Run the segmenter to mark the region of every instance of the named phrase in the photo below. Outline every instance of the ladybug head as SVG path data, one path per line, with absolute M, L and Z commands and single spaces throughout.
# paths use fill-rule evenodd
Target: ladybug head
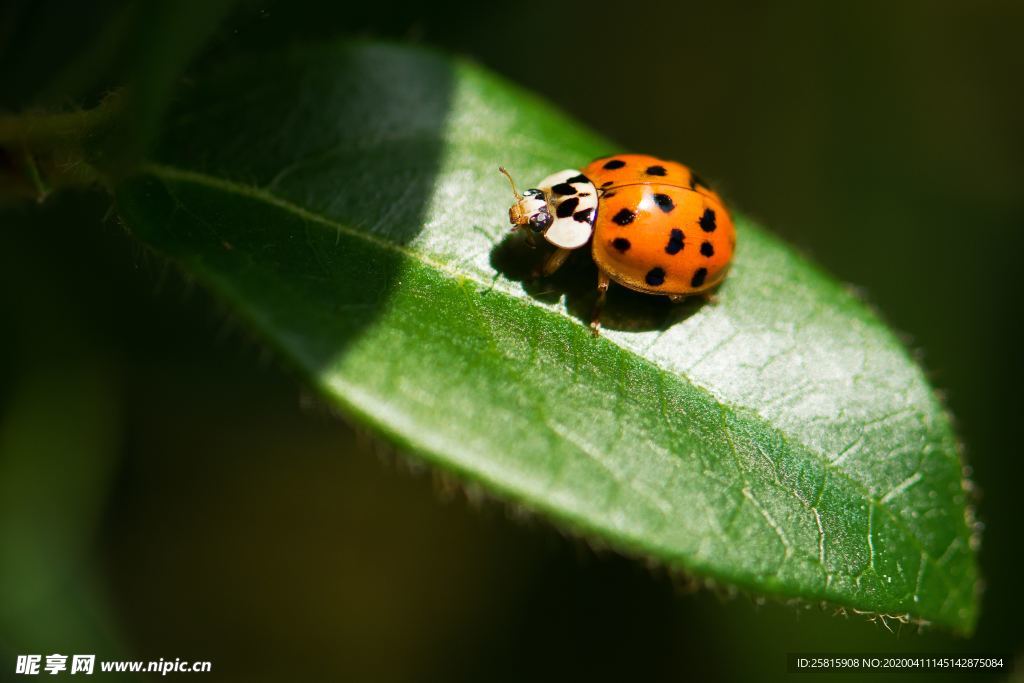
M 525 225 L 537 233 L 542 233 L 549 228 L 553 221 L 543 191 L 536 189 L 528 189 L 521 195 L 517 190 L 510 175 L 503 167 L 499 167 L 499 171 L 509 179 L 516 200 L 509 210 L 509 220 L 515 230 Z

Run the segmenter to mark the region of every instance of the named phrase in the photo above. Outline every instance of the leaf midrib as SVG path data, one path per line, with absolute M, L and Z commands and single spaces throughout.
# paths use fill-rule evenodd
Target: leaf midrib
M 192 183 L 243 197 L 272 206 L 307 221 L 334 229 L 346 236 L 360 240 L 430 267 L 458 281 L 472 282 L 489 291 L 493 291 L 495 283 L 452 268 L 449 264 L 432 258 L 423 252 L 333 220 L 280 197 L 263 189 L 200 172 L 150 161 L 142 166 L 141 171 L 164 180 Z M 908 528 L 903 520 L 871 493 L 870 488 L 853 475 L 837 467 L 824 453 L 794 437 L 779 426 L 766 421 L 764 417 L 751 410 L 730 403 L 717 397 L 712 390 L 695 382 L 689 377 L 669 373 L 706 395 L 709 402 L 736 415 L 751 413 L 781 436 L 785 442 L 798 444 L 800 449 L 817 458 L 828 473 L 838 475 L 856 488 L 870 505 L 882 510 L 890 520 L 903 531 L 923 557 L 928 560 L 946 586 L 952 589 L 950 596 L 959 595 L 964 588 L 954 582 L 944 565 L 931 555 L 914 532 Z M 660 374 L 668 371 L 606 336 L 604 340 L 639 362 L 649 365 Z M 795 496 L 800 503 L 813 511 L 817 505 L 807 506 L 795 491 L 782 487 L 785 494 Z M 542 307 L 548 313 L 572 320 L 571 316 L 557 309 Z M 499 293 L 527 306 L 521 298 L 505 292 Z M 649 544 L 638 537 L 635 541 L 641 548 Z M 507 490 L 506 485 L 493 481 L 500 489 Z M 952 543 L 958 542 L 962 538 L 957 534 Z M 589 526 L 594 522 L 583 520 L 584 525 Z M 727 429 L 726 435 L 731 444 L 731 435 Z

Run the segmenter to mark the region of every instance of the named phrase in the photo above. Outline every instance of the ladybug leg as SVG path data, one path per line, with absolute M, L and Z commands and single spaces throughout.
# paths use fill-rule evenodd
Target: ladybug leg
M 525 236 L 525 242 L 528 247 L 532 249 L 536 249 L 538 247 L 536 238 L 533 232 L 528 230 L 524 230 Z M 521 228 L 521 226 L 514 226 L 510 232 L 515 232 Z
M 534 273 L 535 277 L 546 277 L 552 274 L 560 267 L 561 267 L 572 252 L 572 250 L 566 249 L 558 249 L 545 260 L 542 266 L 537 269 Z
M 598 296 L 594 306 L 592 314 L 591 327 L 593 336 L 599 336 L 600 330 L 600 316 L 606 299 L 607 293 L 610 283 L 610 277 L 604 272 L 600 270 L 598 272 L 598 285 L 597 283 Z

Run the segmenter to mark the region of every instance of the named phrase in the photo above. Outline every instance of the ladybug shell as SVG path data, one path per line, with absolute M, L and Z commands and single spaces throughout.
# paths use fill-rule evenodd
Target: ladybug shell
M 645 155 L 622 154 L 595 160 L 582 171 L 601 192 L 593 237 L 592 250 L 596 265 L 614 281 L 636 291 L 677 296 L 700 293 L 715 287 L 725 276 L 735 248 L 735 227 L 719 196 L 712 191 L 687 166 Z

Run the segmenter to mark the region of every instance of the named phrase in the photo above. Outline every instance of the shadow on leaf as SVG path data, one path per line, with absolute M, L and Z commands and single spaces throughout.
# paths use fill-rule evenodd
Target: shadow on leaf
M 522 234 L 511 232 L 492 248 L 490 262 L 492 267 L 506 277 L 522 283 L 524 290 L 534 299 L 547 303 L 555 303 L 564 297 L 568 313 L 589 325 L 597 297 L 597 270 L 587 246 L 572 254 L 561 268 L 548 277 L 538 276 L 538 270 L 554 248 L 540 240 L 536 247 L 531 246 Z M 628 289 L 612 282 L 601 317 L 602 327 L 611 330 L 634 331 L 664 330 L 690 317 L 706 304 L 704 297 L 693 297 L 681 303 L 671 303 L 667 297 L 648 295 Z
M 452 88 L 452 66 L 448 61 L 426 52 L 414 55 L 390 46 L 331 44 L 282 53 L 253 55 L 214 66 L 186 90 L 168 117 L 168 129 L 155 156 L 160 166 L 118 188 L 118 209 L 132 233 L 232 300 L 246 319 L 275 332 L 290 354 L 322 369 L 339 361 L 388 306 L 405 264 L 399 250 L 380 246 L 404 247 L 420 233 L 436 185 Z

